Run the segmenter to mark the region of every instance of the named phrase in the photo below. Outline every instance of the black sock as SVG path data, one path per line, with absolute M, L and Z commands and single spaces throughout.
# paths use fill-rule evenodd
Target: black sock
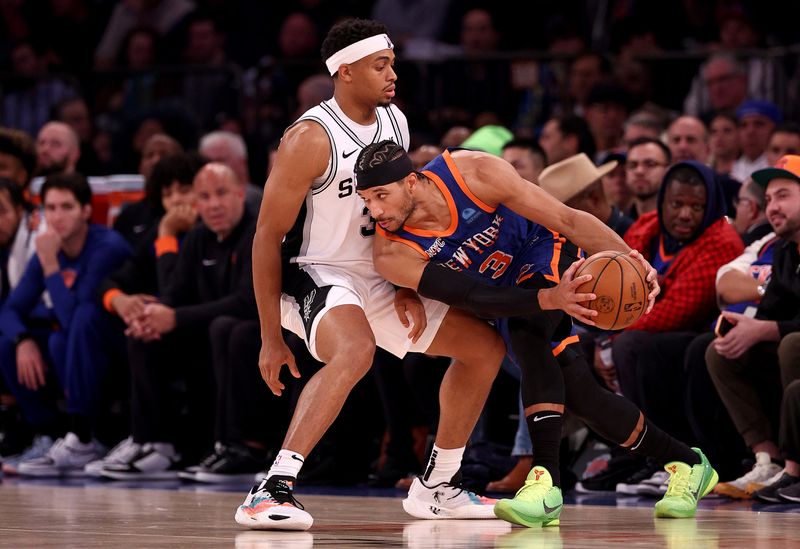
M 562 432 L 563 415 L 557 411 L 543 410 L 527 416 L 526 420 L 531 438 L 533 442 L 533 466 L 540 466 L 546 468 L 553 480 L 553 486 L 561 485 L 559 462 L 559 454 Z
M 89 418 L 76 414 L 70 414 L 69 419 L 70 431 L 77 435 L 80 442 L 85 444 L 91 442 L 91 424 Z
M 663 464 L 675 461 L 684 462 L 691 466 L 701 462 L 699 455 L 684 443 L 672 437 L 653 424 L 650 420 L 645 418 L 643 428 L 629 448 L 633 453 L 652 458 L 658 462 Z

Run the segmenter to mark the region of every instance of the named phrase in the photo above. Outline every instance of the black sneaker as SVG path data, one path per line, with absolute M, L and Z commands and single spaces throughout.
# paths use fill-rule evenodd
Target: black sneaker
M 200 466 L 194 477 L 194 481 L 208 483 L 222 483 L 251 482 L 255 474 L 263 470 L 267 463 L 267 457 L 266 452 L 255 450 L 241 444 L 231 444 L 222 447 L 222 451 L 218 457 L 207 465 Z
M 756 491 L 752 495 L 752 497 L 758 500 L 769 503 L 783 503 L 784 501 L 779 496 L 779 491 L 800 482 L 800 477 L 796 477 L 784 472 L 778 480 Z
M 614 490 L 619 494 L 629 496 L 634 496 L 638 495 L 638 491 L 640 484 L 652 477 L 654 473 L 663 469 L 653 462 L 648 460 L 647 464 L 642 468 L 637 471 L 627 479 L 617 484 Z
M 238 507 L 235 516 L 236 523 L 253 529 L 268 530 L 308 530 L 313 523 L 313 518 L 293 496 L 293 491 L 295 479 L 291 477 L 273 476 L 252 487 L 243 504 Z
M 789 486 L 779 489 L 777 493 L 780 501 L 784 502 L 800 503 L 800 482 L 798 482 Z
M 178 477 L 184 480 L 195 481 L 197 472 L 205 468 L 210 468 L 216 461 L 220 459 L 225 450 L 224 445 L 220 442 L 216 442 L 212 452 L 197 464 L 186 467 L 178 472 Z
M 576 484 L 575 489 L 578 493 L 599 493 L 603 492 L 616 493 L 617 484 L 625 482 L 642 469 L 644 462 L 638 458 L 633 459 L 626 455 L 626 456 L 609 460 L 608 467 L 596 475 L 582 480 Z

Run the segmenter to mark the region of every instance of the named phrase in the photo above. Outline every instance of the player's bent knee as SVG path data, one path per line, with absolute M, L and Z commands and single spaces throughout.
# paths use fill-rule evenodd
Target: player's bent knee
M 371 338 L 353 338 L 339 341 L 328 355 L 330 357 L 326 361 L 326 367 L 333 367 L 342 370 L 343 374 L 357 377 L 359 379 L 365 375 L 371 368 L 375 353 L 376 347 L 374 340 Z

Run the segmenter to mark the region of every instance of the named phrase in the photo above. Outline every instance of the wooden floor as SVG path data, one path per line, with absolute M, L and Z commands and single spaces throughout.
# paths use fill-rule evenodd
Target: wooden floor
M 242 529 L 233 521 L 233 515 L 244 494 L 119 488 L 102 486 L 70 487 L 0 484 L 0 547 L 27 548 L 71 547 L 90 548 L 167 547 L 230 547 L 253 549 L 279 548 L 283 549 L 396 547 L 425 548 L 522 548 L 553 549 L 570 547 L 595 549 L 624 545 L 629 548 L 663 547 L 676 548 L 758 548 L 771 549 L 800 547 L 800 516 L 793 514 L 701 509 L 696 519 L 672 520 L 653 520 L 652 509 L 582 505 L 565 506 L 560 528 L 536 529 L 513 528 L 503 521 L 415 521 L 403 513 L 399 499 L 370 497 L 305 496 L 301 499 L 316 520 L 309 532 L 256 532 Z

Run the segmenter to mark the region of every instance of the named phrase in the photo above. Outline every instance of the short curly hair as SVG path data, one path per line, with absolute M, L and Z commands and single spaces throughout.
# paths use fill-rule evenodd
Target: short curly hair
M 363 39 L 380 34 L 388 34 L 388 29 L 384 24 L 376 21 L 363 19 L 351 18 L 342 21 L 334 25 L 329 31 L 321 46 L 321 50 L 322 60 L 324 61 L 340 50 Z

